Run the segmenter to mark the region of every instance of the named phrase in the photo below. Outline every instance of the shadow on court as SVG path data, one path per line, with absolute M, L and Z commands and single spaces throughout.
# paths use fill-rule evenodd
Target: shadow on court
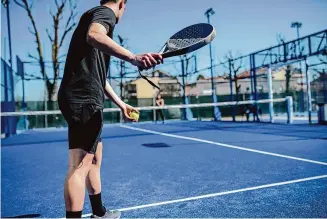
M 172 147 L 170 145 L 163 143 L 152 143 L 150 144 L 143 144 L 141 145 L 147 147 L 152 148 L 165 148 Z
M 41 214 L 27 214 L 23 215 L 13 216 L 10 217 L 2 216 L 2 218 L 37 218 L 41 216 Z

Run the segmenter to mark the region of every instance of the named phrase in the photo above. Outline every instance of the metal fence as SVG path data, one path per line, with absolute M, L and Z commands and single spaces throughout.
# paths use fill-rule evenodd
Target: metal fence
M 210 77 L 210 66 L 199 70 L 197 53 L 169 60 L 163 65 L 145 74 L 154 82 L 160 86 L 162 95 L 167 105 L 178 104 L 211 103 L 214 95 L 218 102 L 233 101 L 258 100 L 272 98 L 284 98 L 292 95 L 295 116 L 304 117 L 316 116 L 317 106 L 320 102 L 327 102 L 327 29 L 298 39 L 243 56 L 235 57 L 227 56 L 220 62 L 213 65 L 214 78 Z M 140 107 L 156 105 L 154 99 L 159 92 L 138 76 L 138 72 L 134 67 L 117 59 L 112 59 L 108 79 L 116 92 L 120 95 L 122 99 L 132 105 Z M 25 110 L 49 110 L 49 103 L 45 80 L 40 74 L 39 63 L 27 62 L 22 62 L 20 69 L 24 69 L 24 76 L 25 91 L 20 92 L 22 96 L 16 95 L 17 99 L 22 100 L 22 104 L 16 103 L 17 112 L 25 105 Z M 36 122 L 37 126 L 48 126 L 47 122 L 48 118 L 45 116 Z M 44 63 L 47 69 L 48 78 L 52 79 L 51 75 L 52 63 Z M 60 84 L 63 73 L 64 63 L 60 63 L 60 76 L 57 83 Z M 119 117 L 113 116 L 107 119 L 115 123 Z M 105 107 L 114 107 L 110 101 L 106 101 Z M 216 88 L 214 94 L 212 88 L 212 82 Z M 55 103 L 53 110 L 59 109 Z M 234 112 L 229 116 L 237 116 Z M 271 71 L 271 77 L 267 74 Z M 30 96 L 36 98 L 31 100 Z

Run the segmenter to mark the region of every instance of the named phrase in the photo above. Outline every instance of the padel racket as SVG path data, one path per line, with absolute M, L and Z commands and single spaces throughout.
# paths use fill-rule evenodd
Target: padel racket
M 205 23 L 201 23 L 192 25 L 185 28 L 173 35 L 165 44 L 159 53 L 165 58 L 183 55 L 190 53 L 199 49 L 211 43 L 215 37 L 216 33 L 215 29 L 212 25 Z M 141 74 L 141 71 L 139 71 L 140 76 L 147 81 L 153 86 L 160 90 L 160 88 L 151 81 L 145 76 Z

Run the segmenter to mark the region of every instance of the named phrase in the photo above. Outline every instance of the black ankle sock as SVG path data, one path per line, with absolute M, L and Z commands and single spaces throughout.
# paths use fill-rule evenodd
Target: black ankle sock
M 103 205 L 102 202 L 101 193 L 100 193 L 96 195 L 89 195 L 90 200 L 92 208 L 93 214 L 99 217 L 101 217 L 105 215 L 106 211 L 106 210 Z
M 82 211 L 73 212 L 71 211 L 66 211 L 66 218 L 81 218 L 82 216 Z

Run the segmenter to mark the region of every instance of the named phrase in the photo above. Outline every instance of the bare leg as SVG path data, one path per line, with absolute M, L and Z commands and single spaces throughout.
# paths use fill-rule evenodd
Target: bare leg
M 95 195 L 101 193 L 101 182 L 100 171 L 102 160 L 102 154 L 103 146 L 102 142 L 99 142 L 97 148 L 93 162 L 89 171 L 86 178 L 86 185 L 89 195 Z
M 71 211 L 73 212 L 82 211 L 84 203 L 85 191 L 85 181 L 88 174 L 92 165 L 92 161 L 94 157 L 94 154 L 89 154 L 81 149 L 73 149 L 69 151 L 69 165 L 67 174 L 65 182 L 64 193 L 65 203 L 66 207 L 66 211 Z
M 104 207 L 102 203 L 101 194 L 101 179 L 100 172 L 102 160 L 102 156 L 103 146 L 102 142 L 99 142 L 97 148 L 93 162 L 86 178 L 85 181 L 88 192 L 90 196 L 90 200 L 92 208 L 93 214 L 101 217 L 117 219 L 120 218 L 121 213 L 117 210 L 113 210 L 107 211 Z

